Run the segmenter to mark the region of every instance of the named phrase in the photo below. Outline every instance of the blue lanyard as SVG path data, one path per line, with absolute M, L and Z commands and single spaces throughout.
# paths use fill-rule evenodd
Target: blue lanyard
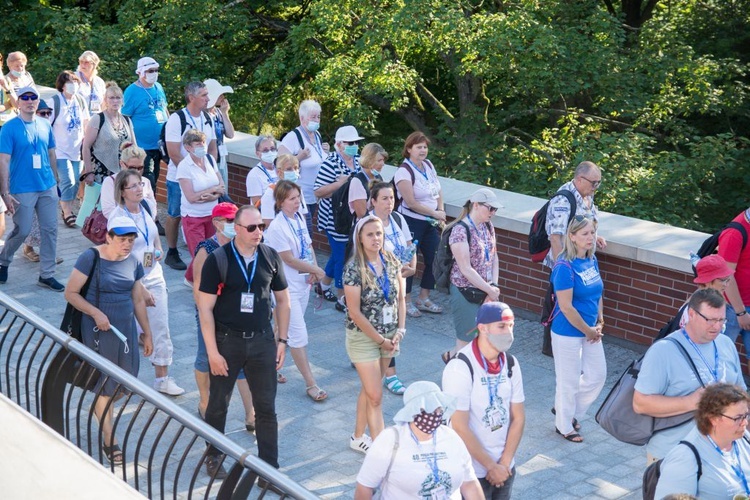
M 247 270 L 243 259 L 241 259 L 237 251 L 233 239 L 231 245 L 233 252 L 239 266 L 242 271 L 243 275 L 248 286 L 247 290 L 250 294 L 250 287 L 254 277 L 256 270 L 257 263 L 259 259 L 257 248 L 252 270 L 248 280 Z
M 504 358 L 501 352 L 498 358 L 500 365 L 500 369 L 497 376 L 491 376 L 488 369 L 488 365 L 487 361 L 480 351 L 480 357 L 482 361 L 484 369 L 487 375 L 487 384 L 490 403 L 490 407 L 494 407 L 494 402 L 497 392 L 497 388 L 500 384 L 500 378 L 504 364 Z M 494 383 L 491 381 L 494 380 Z
M 477 227 L 469 215 L 467 213 L 467 218 L 475 231 L 481 235 L 484 248 L 485 259 L 486 263 L 490 261 L 490 252 L 491 244 L 488 237 L 487 232 L 488 232 L 484 224 L 481 226 L 481 230 Z
M 409 159 L 405 159 L 405 163 L 406 161 L 411 167 L 422 175 L 429 184 L 430 180 L 427 173 L 427 166 L 425 166 L 424 171 L 422 170 L 418 167 Z
M 274 180 L 270 175 L 267 170 L 262 164 L 263 163 L 258 163 L 258 165 L 257 165 L 263 172 L 266 176 L 267 178 L 270 183 L 273 183 Z
M 424 454 L 428 464 L 431 470 L 436 484 L 439 483 L 439 469 L 437 463 L 436 436 L 438 429 L 436 429 L 432 436 L 432 440 L 433 448 L 432 453 L 426 453 Z M 421 443 L 415 435 L 411 427 L 409 427 L 410 433 L 412 438 L 417 445 L 420 452 L 422 451 L 421 447 Z
M 38 146 L 39 134 L 37 119 L 35 116 L 32 120 L 34 127 L 35 131 L 32 137 L 29 135 L 27 125 L 30 123 L 24 121 L 24 127 L 27 139 L 32 143 L 34 150 L 34 154 L 41 154 L 38 150 Z
M 743 487 L 746 494 L 750 494 L 750 488 L 745 474 L 742 468 L 741 459 L 736 441 L 732 441 L 732 453 L 737 462 L 735 463 L 730 460 L 729 464 L 735 474 L 742 484 Z M 713 446 L 723 459 L 725 455 L 721 449 L 709 435 L 706 436 Z
M 325 159 L 325 155 L 318 134 L 314 133 L 315 140 L 314 144 L 310 142 L 309 137 L 306 131 L 300 126 L 299 129 L 304 140 L 306 142 L 314 147 L 318 153 L 321 159 Z
M 144 214 L 144 210 L 143 206 L 139 204 L 140 210 L 140 214 L 143 218 L 144 223 L 145 231 L 146 232 L 142 231 L 138 225 L 138 221 L 135 219 L 127 208 L 124 210 L 129 218 L 134 222 L 137 229 L 139 233 L 143 235 L 146 241 L 146 246 L 149 247 L 149 230 L 145 215 Z
M 143 89 L 146 94 L 148 98 L 148 105 L 150 109 L 160 108 L 158 96 L 158 91 L 155 83 L 151 88 L 155 89 L 156 97 L 152 97 L 149 91 L 138 81 L 136 85 Z M 185 114 L 189 115 L 189 112 Z
M 186 107 L 185 109 L 185 113 L 184 113 L 186 116 L 190 121 L 193 128 L 194 129 L 198 130 L 198 128 L 194 118 L 187 109 Z M 204 130 L 204 122 L 202 113 L 202 111 L 199 119 L 201 126 L 200 131 L 203 132 Z
M 349 169 L 340 153 L 337 150 L 337 154 L 340 160 L 340 164 L 344 167 L 345 171 L 342 171 L 343 174 L 350 174 L 359 170 L 359 164 L 356 157 L 352 157 L 353 169 Z
M 718 351 L 714 340 L 712 342 L 714 349 L 714 367 L 712 370 L 707 361 L 694 342 L 690 338 L 683 327 L 682 332 L 688 342 L 694 349 L 696 351 L 706 367 L 712 374 L 715 382 L 719 382 L 718 373 L 718 364 L 719 360 Z
M 370 269 L 375 276 L 378 284 L 383 291 L 386 303 L 390 302 L 389 301 L 390 289 L 390 281 L 388 275 L 388 271 L 386 263 L 382 253 L 380 253 L 380 258 L 383 265 L 383 271 L 382 276 L 378 276 L 376 270 L 368 260 L 368 265 Z
M 293 235 L 299 240 L 300 246 L 300 254 L 299 259 L 306 260 L 307 252 L 307 242 L 305 237 L 304 239 L 304 232 L 305 228 L 301 225 L 300 218 L 299 214 L 295 212 L 294 217 L 297 224 L 297 230 L 295 230 L 291 223 L 290 219 L 282 211 L 282 214 L 287 222 Z
M 392 243 L 397 251 L 397 252 L 401 252 L 405 246 L 401 245 L 399 236 L 395 228 L 396 224 L 392 215 L 390 213 L 389 215 L 391 231 L 391 235 L 388 238 Z

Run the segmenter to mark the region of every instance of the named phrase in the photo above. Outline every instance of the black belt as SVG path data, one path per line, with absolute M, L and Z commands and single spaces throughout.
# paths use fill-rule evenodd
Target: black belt
M 264 332 L 263 330 L 259 331 L 242 331 L 231 328 L 225 325 L 216 322 L 216 333 L 217 335 L 221 334 L 225 336 L 246 339 L 246 340 L 251 339 L 262 336 Z

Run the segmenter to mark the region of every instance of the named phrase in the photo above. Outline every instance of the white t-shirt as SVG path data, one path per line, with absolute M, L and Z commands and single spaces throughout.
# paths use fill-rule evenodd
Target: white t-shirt
M 293 257 L 298 259 L 309 260 L 313 258 L 312 241 L 308 232 L 304 217 L 297 214 L 294 219 L 286 217 L 283 212 L 279 212 L 264 234 L 264 240 L 267 245 L 279 252 L 291 251 Z M 310 286 L 307 282 L 308 275 L 303 275 L 285 263 L 283 265 L 286 278 L 291 293 L 303 293 L 309 290 Z
M 274 193 L 275 184 L 269 184 L 261 197 L 261 202 L 260 206 L 261 216 L 263 220 L 273 220 L 276 216 Z M 308 209 L 304 199 L 301 196 L 301 204 L 298 213 L 304 217 L 308 213 Z
M 370 210 L 371 208 L 370 200 L 368 198 L 368 192 L 362 182 L 358 177 L 353 177 L 350 183 L 348 202 L 350 211 L 353 215 L 355 212 L 352 202 L 359 200 L 366 200 L 366 210 Z M 383 180 L 377 172 L 373 171 L 372 170 L 373 176 L 368 182 L 374 180 Z M 362 170 L 362 173 L 366 176 Z
M 516 359 L 511 377 L 507 377 L 507 361 L 498 375 L 491 375 L 486 372 L 482 363 L 478 361 L 473 351 L 474 341 L 460 350 L 472 363 L 473 373 L 473 380 L 467 364 L 461 359 L 452 359 L 445 368 L 442 377 L 442 388 L 445 393 L 457 398 L 456 410 L 469 412 L 469 428 L 484 447 L 485 451 L 496 461 L 500 459 L 504 448 L 510 423 L 510 403 L 523 403 L 525 399 L 521 369 Z M 473 464 L 478 478 L 486 477 L 487 470 L 474 459 Z M 495 388 L 492 405 L 490 401 L 490 392 L 488 382 Z M 501 426 L 495 430 L 491 430 L 493 424 Z
M 304 144 L 311 152 L 310 156 L 300 162 L 300 178 L 298 183 L 301 187 L 303 196 L 307 204 L 313 204 L 317 202 L 314 193 L 314 184 L 321 165 L 327 156 L 322 148 L 322 144 L 319 134 L 315 133 L 315 141 L 311 144 L 307 133 L 302 131 L 299 126 L 297 130 L 301 135 Z M 292 154 L 297 155 L 301 149 L 298 137 L 294 131 L 291 131 L 282 138 L 281 142 Z
M 406 248 L 412 240 L 411 232 L 407 223 L 401 214 L 396 212 L 392 212 L 384 226 L 385 239 L 384 244 L 385 249 L 398 256 L 397 247 Z M 369 212 L 373 214 L 374 212 Z
M 103 179 L 100 196 L 101 211 L 107 219 L 111 218 L 111 214 L 114 209 L 118 207 L 114 197 L 114 181 L 115 175 L 111 175 Z M 157 212 L 157 204 L 149 181 L 144 178 L 143 197 L 150 207 L 152 215 L 155 219 Z
M 155 242 L 159 237 L 158 230 L 152 217 L 143 209 L 138 214 L 132 214 L 125 208 L 118 206 L 111 212 L 113 217 L 120 216 L 127 217 L 134 221 L 138 231 L 138 235 L 134 243 L 131 253 L 143 266 L 144 270 L 144 276 L 163 276 L 163 271 L 161 265 L 156 259 L 154 254 L 155 248 Z M 151 252 L 151 258 L 143 260 L 146 252 Z M 149 267 L 145 264 L 151 264 Z
M 414 499 L 447 498 L 461 500 L 460 487 L 464 482 L 472 481 L 477 477 L 472 467 L 471 457 L 464 443 L 455 431 L 443 425 L 436 430 L 433 440 L 418 443 L 408 424 L 398 424 L 382 431 L 374 441 L 367 454 L 357 476 L 357 482 L 369 488 L 381 487 L 381 499 Z M 394 428 L 398 433 L 399 444 L 394 458 L 393 451 L 395 437 Z M 388 476 L 387 484 L 381 484 L 387 472 Z M 437 465 L 437 480 L 433 469 L 433 465 Z M 393 462 L 388 473 L 388 469 L 392 457 Z
M 433 210 L 437 209 L 441 188 L 440 183 L 435 169 L 429 161 L 425 160 L 423 166 L 424 173 L 408 160 L 405 160 L 406 167 L 397 169 L 394 179 L 397 189 L 400 182 L 405 181 L 411 184 L 412 178 L 409 172 L 410 168 L 414 175 L 413 193 L 416 202 Z M 399 212 L 414 218 L 422 220 L 426 220 L 427 216 L 411 211 L 404 200 L 399 207 Z
M 269 185 L 278 182 L 278 176 L 275 168 L 268 169 L 259 162 L 254 168 L 250 169 L 246 178 L 246 192 L 248 197 L 261 197 Z
M 181 123 L 178 113 L 184 113 L 186 120 L 185 132 L 192 128 L 199 130 L 206 134 L 206 149 L 215 138 L 213 126 L 213 121 L 209 119 L 207 120 L 202 111 L 199 116 L 193 117 L 186 108 L 171 114 L 167 122 L 165 132 L 165 142 L 180 142 L 181 157 L 185 158 L 190 156 L 182 143 L 184 132 L 181 134 Z M 167 180 L 177 182 L 177 167 L 170 158 L 168 166 Z
M 77 95 L 72 96 L 68 101 L 62 93 L 57 93 L 60 104 L 60 108 L 59 113 L 52 127 L 56 145 L 55 150 L 57 159 L 65 159 L 75 161 L 81 161 L 81 145 L 83 141 L 84 131 L 84 124 L 90 117 L 89 111 L 82 98 Z M 45 101 L 53 111 L 50 122 L 55 114 L 55 99 L 51 98 Z
M 188 154 L 177 167 L 176 180 L 187 179 L 191 181 L 194 192 L 198 192 L 219 185 L 221 177 L 216 166 L 207 155 L 204 159 L 204 164 L 205 170 L 192 161 L 192 157 Z M 200 203 L 192 203 L 188 201 L 183 190 L 181 190 L 181 201 L 180 210 L 182 216 L 197 217 L 201 217 L 210 216 L 214 207 L 218 202 L 214 200 L 210 202 Z

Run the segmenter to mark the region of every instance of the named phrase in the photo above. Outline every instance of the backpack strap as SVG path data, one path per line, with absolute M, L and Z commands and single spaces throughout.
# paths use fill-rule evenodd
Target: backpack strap
M 184 108 L 181 109 L 177 111 L 178 117 L 180 121 L 180 126 L 181 134 L 180 132 L 181 137 L 183 136 L 186 130 L 187 126 L 187 119 L 185 113 L 188 111 Z
M 697 479 L 700 480 L 702 473 L 702 461 L 699 453 L 696 447 L 691 443 L 682 439 L 678 444 L 683 444 L 690 448 L 693 453 L 695 457 L 698 468 L 697 473 Z
M 228 260 L 224 246 L 221 246 L 212 253 L 215 257 L 220 278 L 222 284 L 226 283 L 227 274 L 228 270 Z
M 684 358 L 687 360 L 694 373 L 700 382 L 701 386 L 705 388 L 705 384 L 704 384 L 700 375 L 692 359 L 682 344 L 677 340 L 671 337 L 665 337 L 665 340 L 668 340 L 675 344 L 679 349 Z
M 295 128 L 294 127 L 293 132 L 297 138 L 298 141 L 300 146 L 300 150 L 305 148 L 304 141 L 302 137 L 301 132 L 297 129 L 299 128 Z
M 395 224 L 400 228 L 398 229 L 403 229 L 405 222 L 402 215 L 400 213 L 396 212 L 392 212 L 391 215 L 393 216 L 393 220 L 397 223 Z
M 59 94 L 56 94 L 52 96 L 53 106 L 53 117 L 51 121 L 50 125 L 53 126 L 60 113 L 60 108 L 61 104 Z
M 744 249 L 747 244 L 748 240 L 748 236 L 747 232 L 745 228 L 741 223 L 735 221 L 731 221 L 724 229 L 734 229 L 738 231 L 741 235 L 743 239 L 742 248 L 740 249 Z
M 97 130 L 97 136 L 99 134 L 105 122 L 105 116 L 104 112 L 100 112 L 96 114 L 99 118 L 100 119 L 99 124 Z
M 395 460 L 396 455 L 399 448 L 399 434 L 398 430 L 394 425 L 385 430 L 393 430 L 395 434 L 395 438 L 390 459 L 389 464 L 386 471 L 383 479 L 381 482 L 381 490 L 383 485 L 387 484 L 388 478 L 392 467 Z
M 508 379 L 512 377 L 513 369 L 515 365 L 515 358 L 513 355 L 506 353 L 506 359 L 508 375 Z
M 140 203 L 149 215 L 149 216 L 153 217 L 150 206 L 148 204 L 145 199 L 142 199 Z
M 470 360 L 469 359 L 464 353 L 460 352 L 456 355 L 455 359 L 459 359 L 463 361 L 467 366 L 469 370 L 471 378 L 473 385 L 474 377 L 474 372 L 473 367 Z
M 576 214 L 576 210 L 577 204 L 575 196 L 570 190 L 564 189 L 559 189 L 551 199 L 561 195 L 565 197 L 571 207 L 568 220 L 568 224 L 569 226 Z

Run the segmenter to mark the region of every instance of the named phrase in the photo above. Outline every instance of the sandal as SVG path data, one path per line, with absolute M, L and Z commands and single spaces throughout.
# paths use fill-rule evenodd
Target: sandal
M 283 384 L 287 382 L 287 378 L 281 373 L 283 372 L 277 372 L 277 382 L 281 384 Z
M 435 314 L 439 314 L 443 312 L 443 308 L 440 306 L 434 303 L 429 299 L 422 301 L 418 299 L 413 302 L 418 310 L 426 312 Z
M 34 262 L 39 262 L 40 258 L 39 254 L 35 251 L 33 247 L 24 245 L 23 252 L 24 257 L 28 259 L 29 261 Z
M 581 427 L 581 424 L 576 420 L 578 419 L 574 418 L 572 420 L 572 425 L 575 431 L 580 431 Z M 556 411 L 554 407 L 552 408 L 551 409 L 551 413 L 554 415 L 556 415 Z
M 562 434 L 556 427 L 555 429 L 556 433 L 560 434 L 563 438 L 571 442 L 576 443 L 582 443 L 583 439 L 581 435 L 575 431 L 566 435 Z
M 313 385 L 306 388 L 306 392 L 308 396 L 315 402 L 321 402 L 325 400 L 328 396 L 326 392 L 318 387 L 317 385 Z M 311 394 L 310 390 L 315 391 Z
M 449 362 L 449 361 L 455 357 L 455 355 L 452 355 L 450 351 L 445 351 L 441 356 L 442 361 L 447 365 Z
M 66 226 L 70 228 L 75 228 L 76 226 L 76 222 L 77 216 L 73 214 L 69 215 L 63 219 Z
M 406 388 L 403 384 L 399 379 L 397 375 L 394 375 L 389 377 L 385 377 L 383 381 L 383 385 L 392 393 L 396 395 L 403 395 L 406 389 Z
M 109 447 L 103 444 L 102 446 L 102 450 L 105 456 L 109 462 L 116 466 L 122 465 L 123 461 L 123 457 L 122 452 L 119 445 L 115 444 Z
M 422 314 L 412 302 L 408 302 L 407 307 L 407 315 L 411 317 L 417 318 L 422 316 Z

